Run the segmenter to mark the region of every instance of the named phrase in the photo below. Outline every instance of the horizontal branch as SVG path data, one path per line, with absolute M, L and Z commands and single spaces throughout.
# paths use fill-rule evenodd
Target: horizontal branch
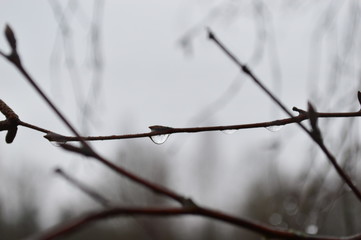
M 159 216 L 166 217 L 164 216 L 173 217 L 183 215 L 193 215 L 206 217 L 228 223 L 257 233 L 264 236 L 269 239 L 307 240 L 361 240 L 361 235 L 357 235 L 348 237 L 335 237 L 311 235 L 301 232 L 293 230 L 280 230 L 247 220 L 240 218 L 234 217 L 224 213 L 207 208 L 196 206 L 192 207 L 172 208 L 145 208 L 123 207 L 113 208 L 89 214 L 85 216 L 76 219 L 60 226 L 57 227 L 35 238 L 39 240 L 48 240 L 57 238 L 71 233 L 89 224 L 100 220 L 122 216 Z
M 287 118 L 276 120 L 263 122 L 233 125 L 213 126 L 198 127 L 176 128 L 171 127 L 159 126 L 159 130 L 153 130 L 149 132 L 140 133 L 134 134 L 110 135 L 106 136 L 82 136 L 81 139 L 88 141 L 95 141 L 114 140 L 127 139 L 144 138 L 151 137 L 159 135 L 167 135 L 179 133 L 191 133 L 206 132 L 217 131 L 236 130 L 247 129 L 260 128 L 264 128 L 276 126 L 282 126 L 295 123 L 301 122 L 309 118 L 308 112 L 302 111 L 297 108 L 293 108 L 300 112 L 299 115 L 291 118 Z M 340 118 L 357 117 L 361 117 L 361 110 L 356 112 L 332 112 L 334 113 L 318 112 L 317 114 L 318 118 Z M 51 131 L 45 131 L 46 135 L 44 137 L 50 141 L 63 142 L 77 141 L 81 140 L 77 137 L 63 135 L 55 133 Z M 25 127 L 29 127 L 27 123 L 22 122 L 18 125 L 21 125 Z M 30 127 L 35 130 L 39 130 L 34 127 Z

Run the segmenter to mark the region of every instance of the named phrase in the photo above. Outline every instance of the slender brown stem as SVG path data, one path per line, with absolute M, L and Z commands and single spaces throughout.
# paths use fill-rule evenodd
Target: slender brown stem
M 271 121 L 254 123 L 231 125 L 210 126 L 200 127 L 174 128 L 168 128 L 161 132 L 154 132 L 154 131 L 135 134 L 110 135 L 106 136 L 82 136 L 82 139 L 86 141 L 94 141 L 113 140 L 128 139 L 143 138 L 155 136 L 161 134 L 191 133 L 206 132 L 214 131 L 237 130 L 246 129 L 261 128 L 265 128 L 275 126 L 282 126 L 295 123 L 304 121 L 304 120 L 308 119 L 308 115 L 306 111 L 305 113 L 299 115 L 291 118 L 280 119 Z M 317 113 L 319 118 L 340 118 L 357 117 L 361 117 L 361 111 L 355 112 L 333 113 Z M 49 130 L 44 131 L 49 134 L 44 136 L 50 141 L 66 142 L 75 141 L 79 141 L 79 138 L 70 136 L 66 136 L 57 134 Z M 19 124 L 27 127 L 29 127 L 24 124 Z M 35 130 L 34 126 L 30 127 Z
M 248 67 L 240 62 L 231 51 L 227 49 L 223 43 L 218 40 L 214 34 L 214 33 L 209 30 L 209 39 L 213 40 L 216 44 L 234 63 L 258 85 L 277 105 L 288 115 L 292 118 L 295 118 L 292 114 L 278 98 L 254 75 Z M 346 173 L 338 164 L 336 159 L 326 147 L 323 142 L 321 138 L 314 132 L 309 131 L 301 122 L 296 122 L 314 141 L 321 149 L 328 158 L 334 167 L 336 171 L 339 175 L 346 183 L 355 194 L 359 201 L 361 201 L 361 192 L 352 181 L 350 177 Z
M 86 142 L 72 125 L 60 111 L 45 93 L 38 85 L 36 82 L 25 69 L 22 64 L 20 57 L 16 49 L 16 41 L 15 36 L 13 32 L 9 26 L 6 26 L 6 30 L 7 38 L 11 40 L 9 43 L 12 48 L 12 52 L 8 55 L 1 54 L 10 62 L 14 65 L 36 91 L 56 114 L 71 131 L 74 135 L 78 138 L 82 145 L 82 152 L 78 153 L 86 153 L 87 156 L 91 156 L 104 164 L 119 174 L 124 176 L 159 194 L 166 196 L 173 199 L 183 205 L 188 203 L 191 200 L 163 187 L 153 183 L 134 174 L 114 164 L 106 159 L 102 157 Z M 44 132 L 45 129 L 38 128 L 37 130 Z M 27 125 L 27 127 L 30 127 L 34 129 L 34 126 Z M 7 37 L 11 35 L 11 38 Z M 24 124 L 23 122 L 20 123 Z
M 235 217 L 224 213 L 207 208 L 197 206 L 195 207 L 169 208 L 148 208 L 119 207 L 92 213 L 69 222 L 67 224 L 56 227 L 48 232 L 35 238 L 39 240 L 45 240 L 56 239 L 88 225 L 90 223 L 104 219 L 112 218 L 120 216 L 159 216 L 166 217 L 164 216 L 173 217 L 183 215 L 192 215 L 201 216 L 221 221 L 261 234 L 269 239 L 281 239 L 304 240 L 361 240 L 361 235 L 358 235 L 346 237 L 337 237 L 321 236 L 309 235 L 305 233 L 293 230 L 288 230 L 284 231 L 275 229 L 267 226 L 244 219 Z
M 69 233 L 92 222 L 107 218 L 123 215 L 173 216 L 184 215 L 194 215 L 206 217 L 218 220 L 256 232 L 268 238 L 289 239 L 337 240 L 335 239 L 360 240 L 361 235 L 356 235 L 351 237 L 337 238 L 317 236 L 311 236 L 301 232 L 293 231 L 283 231 L 272 228 L 240 218 L 235 217 L 224 213 L 196 205 L 193 201 L 159 185 L 155 184 L 132 173 L 114 164 L 96 153 L 90 145 L 84 140 L 90 140 L 81 136 L 77 131 L 41 89 L 24 68 L 16 49 L 16 40 L 11 28 L 7 26 L 6 32 L 8 41 L 12 48 L 11 55 L 6 55 L 0 51 L 0 54 L 13 63 L 43 99 L 72 132 L 76 137 L 68 137 L 81 142 L 81 148 L 68 144 L 62 144 L 63 148 L 81 154 L 92 157 L 96 159 L 118 173 L 161 195 L 167 196 L 181 203 L 183 207 L 179 208 L 114 208 L 91 214 L 61 226 L 37 238 L 38 239 L 53 239 Z M 299 116 L 293 116 L 291 112 L 258 80 L 248 67 L 239 62 L 237 58 L 210 32 L 210 38 L 215 41 L 232 60 L 238 64 L 242 71 L 252 78 L 257 84 L 261 88 L 290 116 L 290 118 L 267 122 L 238 125 L 192 128 L 173 128 L 161 126 L 154 126 L 150 127 L 152 131 L 148 133 L 124 135 L 118 136 L 119 138 L 128 138 L 149 137 L 161 134 L 166 134 L 186 132 L 194 132 L 249 128 L 264 127 L 278 125 L 285 125 L 291 123 L 297 123 L 322 149 L 335 167 L 336 170 L 355 193 L 360 200 L 361 194 L 346 174 L 338 165 L 336 160 L 322 142 L 322 138 L 318 138 L 310 131 L 303 126 L 301 122 L 309 117 L 307 112 L 300 112 Z M 67 175 L 62 170 L 56 171 L 69 181 L 99 201 L 106 205 L 107 201 L 74 179 Z M 16 127 L 19 125 L 33 129 L 47 134 L 48 139 L 52 138 L 59 142 L 63 136 L 50 131 L 21 121 L 16 119 Z M 318 113 L 314 111 L 312 117 L 349 117 L 360 116 L 360 112 L 354 113 Z M 0 130 L 9 130 L 5 121 L 3 123 Z M 5 112 L 7 119 L 12 117 Z
M 20 120 L 19 123 L 20 126 L 26 127 L 30 129 L 36 130 L 37 131 L 42 132 L 47 134 L 51 132 L 51 131 L 37 126 L 24 122 Z
M 86 194 L 95 201 L 104 207 L 108 207 L 112 205 L 111 204 L 110 201 L 89 187 L 79 181 L 73 177 L 66 173 L 66 172 L 59 168 L 56 168 L 54 172 L 56 173 L 74 186 L 79 189 Z

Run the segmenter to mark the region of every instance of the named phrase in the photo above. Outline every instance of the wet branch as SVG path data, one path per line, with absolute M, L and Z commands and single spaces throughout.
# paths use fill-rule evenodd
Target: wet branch
M 111 202 L 107 199 L 92 189 L 76 179 L 71 176 L 61 169 L 59 168 L 57 168 L 53 171 L 57 174 L 63 178 L 72 185 L 79 189 L 80 190 L 85 193 L 91 198 L 98 203 L 104 207 L 109 207 L 111 206 Z
M 179 128 L 171 127 L 159 126 L 159 130 L 153 130 L 149 132 L 140 133 L 134 134 L 110 135 L 106 136 L 81 136 L 86 141 L 94 141 L 113 140 L 128 139 L 141 138 L 152 137 L 154 136 L 168 134 L 168 135 L 180 133 L 193 133 L 206 132 L 217 131 L 236 130 L 247 129 L 260 128 L 264 128 L 276 126 L 282 126 L 297 123 L 309 119 L 309 115 L 307 111 L 302 111 L 299 115 L 291 118 L 287 118 L 270 121 L 244 124 L 212 126 L 196 127 Z M 332 113 L 318 112 L 316 113 L 319 118 L 340 118 L 357 117 L 361 117 L 361 110 L 356 112 Z M 62 142 L 79 141 L 79 138 L 75 137 L 67 136 L 53 133 L 55 132 L 48 131 L 44 137 L 50 141 Z M 301 109 L 293 108 L 299 111 Z
M 82 140 L 87 141 L 119 140 L 124 139 L 145 138 L 165 134 L 172 135 L 170 134 L 185 133 L 194 133 L 216 131 L 237 130 L 259 128 L 264 128 L 276 126 L 283 126 L 303 121 L 309 119 L 309 113 L 294 106 L 293 110 L 299 113 L 299 115 L 294 117 L 262 122 L 242 124 L 232 125 L 209 126 L 180 128 L 160 126 L 151 126 L 152 130 L 148 132 L 132 134 L 111 135 L 103 136 L 80 136 L 82 137 L 67 136 L 57 133 L 51 130 L 45 129 L 29 123 L 19 120 L 16 125 L 40 132 L 45 133 L 44 137 L 50 141 L 58 142 L 62 143 Z M 354 112 L 315 112 L 318 118 L 340 118 L 361 117 L 361 111 Z M 0 121 L 0 131 L 5 130 L 9 130 L 10 127 L 8 121 Z
M 94 149 L 85 141 L 82 138 L 75 128 L 72 125 L 49 98 L 25 69 L 22 64 L 20 57 L 17 51 L 17 42 L 13 32 L 9 25 L 6 25 L 5 32 L 5 36 L 11 48 L 11 52 L 7 55 L 0 51 L 0 55 L 1 55 L 16 67 L 16 68 L 25 78 L 36 91 L 56 114 L 71 131 L 79 140 L 82 147 L 78 147 L 67 144 L 62 144 L 63 149 L 81 154 L 90 157 L 94 158 L 101 162 L 105 165 L 119 174 L 128 178 L 133 181 L 154 192 L 168 197 L 178 202 L 182 205 L 188 204 L 191 200 L 176 193 L 164 187 L 151 182 L 121 167 L 114 164 L 110 161 L 96 153 Z M 9 128 L 6 140 L 9 144 L 16 136 L 15 126 L 17 130 L 17 126 L 24 123 L 19 120 L 16 114 L 14 116 L 11 112 L 13 111 L 5 104 L 0 105 L 3 109 L 2 111 L 10 125 L 15 127 Z M 33 127 L 33 129 L 43 132 L 47 130 L 37 127 Z M 29 127 L 33 125 L 27 124 L 23 124 Z
M 341 177 L 350 188 L 360 202 L 361 200 L 361 192 L 353 182 L 346 172 L 341 168 L 336 159 L 333 155 L 324 144 L 322 138 L 321 133 L 316 123 L 319 116 L 310 102 L 308 105 L 308 114 L 310 118 L 312 130 L 308 130 L 301 122 L 296 122 L 301 128 L 305 132 L 306 132 L 321 149 L 334 167 L 339 176 Z M 240 68 L 240 70 L 250 77 L 253 82 L 261 88 L 291 119 L 295 119 L 293 115 L 279 99 L 258 79 L 246 65 L 241 63 L 237 58 L 214 34 L 209 28 L 208 31 L 208 37 Z M 358 95 L 358 99 L 361 105 L 361 94 L 359 91 Z
M 361 201 L 361 194 L 346 174 L 338 165 L 336 160 L 324 145 L 317 123 L 317 118 L 352 117 L 361 117 L 361 112 L 335 113 L 318 113 L 310 103 L 307 111 L 296 108 L 293 110 L 298 112 L 298 116 L 294 116 L 284 106 L 253 74 L 248 68 L 237 60 L 210 31 L 209 36 L 228 56 L 240 66 L 241 70 L 250 76 L 290 117 L 289 118 L 266 122 L 236 125 L 189 128 L 175 128 L 155 125 L 149 127 L 151 131 L 147 133 L 91 137 L 81 136 L 77 131 L 41 89 L 25 69 L 18 54 L 16 38 L 10 27 L 6 25 L 5 34 L 6 38 L 11 48 L 10 54 L 5 54 L 0 51 L 0 55 L 12 63 L 70 130 L 75 136 L 64 136 L 43 128 L 21 121 L 16 113 L 0 99 L 0 110 L 6 119 L 0 122 L 0 131 L 7 130 L 6 142 L 11 143 L 15 138 L 18 125 L 47 134 L 44 136 L 50 141 L 61 142 L 60 146 L 65 150 L 96 159 L 111 169 L 148 189 L 161 195 L 166 196 L 180 203 L 182 207 L 174 208 L 151 208 L 117 207 L 90 214 L 59 226 L 45 233 L 38 235 L 35 239 L 53 239 L 70 233 L 95 221 L 120 216 L 166 216 L 195 215 L 217 220 L 258 233 L 270 239 L 297 239 L 330 240 L 342 239 L 347 240 L 361 240 L 361 235 L 337 238 L 309 235 L 302 232 L 287 230 L 280 230 L 214 210 L 197 205 L 190 199 L 140 177 L 125 169 L 114 164 L 100 155 L 91 147 L 87 141 L 94 140 L 105 140 L 131 138 L 151 137 L 176 133 L 190 133 L 212 131 L 233 130 L 277 126 L 295 123 L 301 126 L 321 148 L 328 157 L 340 175 Z M 109 206 L 109 201 L 86 186 L 57 168 L 56 172 L 72 184 L 90 196 L 95 200 L 105 206 Z M 306 119 L 310 119 L 312 129 L 308 130 L 300 123 Z M 69 144 L 68 141 L 80 141 L 80 146 Z
M 173 208 L 155 208 L 149 207 L 145 208 L 123 207 L 117 207 L 97 212 L 91 213 L 59 226 L 52 229 L 39 237 L 35 238 L 38 240 L 47 240 L 54 239 L 69 234 L 94 222 L 101 220 L 123 216 L 144 216 L 173 217 L 185 215 L 191 215 L 200 216 L 228 223 L 232 225 L 253 231 L 263 235 L 268 239 L 281 239 L 304 240 L 361 240 L 361 235 L 357 235 L 346 237 L 315 236 L 292 230 L 282 231 L 264 225 L 240 218 L 235 217 L 224 213 L 207 208 L 196 206 L 189 206 L 191 207 Z

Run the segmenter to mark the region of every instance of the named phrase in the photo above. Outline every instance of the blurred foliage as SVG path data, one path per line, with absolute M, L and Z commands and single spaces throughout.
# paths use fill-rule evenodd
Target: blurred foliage
M 233 215 L 251 219 L 281 229 L 294 229 L 312 233 L 340 236 L 351 235 L 361 231 L 361 221 L 358 217 L 361 213 L 361 208 L 353 194 L 342 185 L 338 186 L 335 180 L 335 188 L 323 188 L 318 183 L 310 184 L 305 187 L 302 181 L 291 180 L 280 172 L 274 173 L 278 175 L 278 181 L 273 181 L 264 175 L 258 176 L 250 186 L 246 202 L 235 204 Z M 159 240 L 172 239 L 178 240 L 193 239 L 260 239 L 260 236 L 246 230 L 213 220 L 193 216 L 171 217 L 140 217 L 124 216 L 85 225 L 77 231 L 61 238 L 66 240 L 101 239 L 107 240 L 124 239 L 155 239 Z M 139 191 L 139 186 L 135 185 L 127 180 L 115 175 L 105 174 L 93 188 L 101 191 L 104 196 L 111 197 L 113 203 L 121 205 L 169 206 L 170 202 L 147 191 Z M 122 165 L 132 169 L 141 175 L 166 185 L 170 185 L 167 168 L 161 163 L 168 160 L 163 153 L 148 149 L 143 144 L 127 144 L 119 154 Z M 5 240 L 20 239 L 40 231 L 40 227 L 37 223 L 38 209 L 33 207 L 33 194 L 23 194 L 21 201 L 22 206 L 17 217 L 10 220 L 5 214 L 1 214 L 0 223 L 0 231 Z M 194 181 L 194 184 L 200 184 L 198 190 L 208 195 L 211 185 L 207 186 L 203 181 L 216 179 L 219 173 L 215 170 L 218 164 L 210 164 L 205 171 L 199 171 L 197 176 L 204 180 L 200 182 Z M 195 153 L 198 156 L 204 156 L 194 165 L 201 169 L 206 160 L 213 157 L 217 162 L 217 152 L 214 141 L 208 136 L 202 147 L 199 148 L 199 152 L 204 152 L 206 148 L 212 146 L 212 155 Z M 78 216 L 70 208 L 62 210 L 60 222 L 64 223 Z M 215 189 L 215 193 L 222 194 L 222 189 Z M 224 195 L 225 203 L 228 197 Z
M 13 220 L 9 220 L 9 218 L 3 213 L 2 208 L 3 210 L 3 205 L 1 205 L 0 212 L 1 213 L 0 220 L 0 231 L 1 239 L 11 240 L 14 239 L 22 239 L 38 231 L 39 230 L 36 217 L 37 210 L 30 206 L 24 205 L 20 208 L 22 208 L 19 212 L 20 214 Z
M 261 178 L 254 183 L 247 202 L 243 207 L 244 211 L 244 215 L 256 220 L 281 229 L 293 229 L 315 234 L 338 236 L 346 236 L 353 235 L 361 231 L 361 221 L 358 216 L 361 214 L 361 207 L 357 199 L 351 191 L 348 191 L 346 186 L 343 186 L 341 191 L 335 192 L 330 191 L 324 188 L 317 188 L 313 185 L 306 195 L 302 182 L 293 182 L 286 178 L 279 176 L 283 183 L 281 187 L 273 183 L 270 183 Z M 320 198 L 320 195 L 327 195 L 326 199 Z

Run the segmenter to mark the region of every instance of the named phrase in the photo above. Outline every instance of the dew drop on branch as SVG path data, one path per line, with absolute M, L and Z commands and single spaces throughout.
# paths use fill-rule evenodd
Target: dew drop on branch
M 170 134 L 160 134 L 162 135 L 158 135 L 150 136 L 150 138 L 154 143 L 159 145 L 162 144 L 168 139 L 169 135 Z
M 56 147 L 60 147 L 60 145 L 61 143 L 54 141 L 50 141 L 51 144 Z
M 275 126 L 272 126 L 264 127 L 271 132 L 276 132 L 282 129 L 284 127 L 281 125 L 273 125 Z
M 228 135 L 233 134 L 238 130 L 236 129 L 228 129 L 226 130 L 221 130 L 221 132 Z
M 306 228 L 306 232 L 309 234 L 317 234 L 318 232 L 318 227 L 316 225 L 312 224 L 310 226 L 309 224 Z

